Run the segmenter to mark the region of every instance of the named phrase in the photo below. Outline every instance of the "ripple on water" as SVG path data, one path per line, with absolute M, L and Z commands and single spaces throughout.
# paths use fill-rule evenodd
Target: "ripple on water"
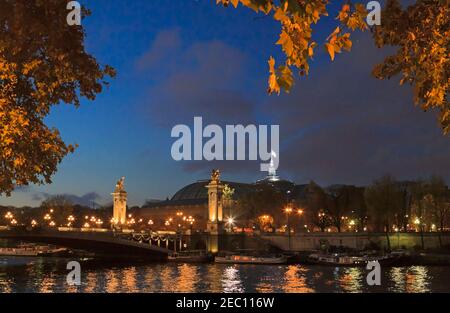
M 68 286 L 66 282 L 67 269 L 65 268 L 68 260 L 39 258 L 34 259 L 14 258 L 0 258 L 0 292 L 106 292 L 110 293 L 123 292 L 187 292 L 191 293 L 202 292 L 287 292 L 291 293 L 332 292 L 450 292 L 450 284 L 447 279 L 450 275 L 450 267 L 433 267 L 419 266 L 382 268 L 382 286 L 368 287 L 366 281 L 367 270 L 362 268 L 292 265 L 237 265 L 215 264 L 184 264 L 158 263 L 122 265 L 99 262 L 94 264 L 82 263 L 82 286 Z

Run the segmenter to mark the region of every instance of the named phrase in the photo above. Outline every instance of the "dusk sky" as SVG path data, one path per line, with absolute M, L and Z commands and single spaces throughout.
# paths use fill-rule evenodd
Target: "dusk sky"
M 80 145 L 75 152 L 64 159 L 51 185 L 20 188 L 10 198 L 0 197 L 0 205 L 37 205 L 49 195 L 66 194 L 79 203 L 109 203 L 115 182 L 123 175 L 130 205 L 142 205 L 146 199 L 166 199 L 186 184 L 208 177 L 212 168 L 219 167 L 225 180 L 251 182 L 264 177 L 267 173 L 258 171 L 260 162 L 233 161 L 214 163 L 203 161 L 175 162 L 169 153 L 174 139 L 170 135 L 172 127 L 180 123 L 193 126 L 193 116 L 202 116 L 205 124 L 279 124 L 281 145 L 279 175 L 300 184 L 313 180 L 321 185 L 346 184 L 366 185 L 388 172 L 401 180 L 424 178 L 434 174 L 442 175 L 450 184 L 450 137 L 443 137 L 433 112 L 426 113 L 413 105 L 411 88 L 398 84 L 398 79 L 379 81 L 371 76 L 372 66 L 383 58 L 384 52 L 375 48 L 369 32 L 355 33 L 352 53 L 339 54 L 332 63 L 321 46 L 311 65 L 310 77 L 299 79 L 290 94 L 268 96 L 266 92 L 268 72 L 267 60 L 272 55 L 282 61 L 281 48 L 273 44 L 278 40 L 279 26 L 273 19 L 244 8 L 234 9 L 217 6 L 214 0 L 163 0 L 155 1 L 142 0 L 120 1 L 97 0 L 84 2 L 93 14 L 84 20 L 87 49 L 102 64 L 110 64 L 119 74 L 95 101 L 83 101 L 79 109 L 69 105 L 55 107 L 47 122 L 58 128 L 66 142 Z M 334 18 L 338 7 L 330 9 L 331 16 L 316 29 L 316 38 L 321 44 L 336 26 Z

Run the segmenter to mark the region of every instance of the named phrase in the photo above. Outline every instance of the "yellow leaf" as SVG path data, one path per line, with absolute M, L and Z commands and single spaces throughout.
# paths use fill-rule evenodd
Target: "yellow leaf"
M 328 43 L 327 44 L 326 42 L 325 47 L 330 56 L 332 61 L 333 61 L 335 57 L 335 53 L 334 46 Z
M 340 30 L 340 29 L 339 25 L 328 37 L 327 40 L 328 40 L 333 37 L 334 37 L 339 34 Z

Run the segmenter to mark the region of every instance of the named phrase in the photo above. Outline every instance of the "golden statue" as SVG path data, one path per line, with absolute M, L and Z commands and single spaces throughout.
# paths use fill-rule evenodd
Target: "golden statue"
M 125 191 L 124 188 L 124 183 L 125 177 L 122 177 L 116 184 L 115 192 L 120 192 Z
M 212 171 L 211 178 L 211 182 L 218 183 L 220 182 L 220 173 L 219 169 L 213 169 Z

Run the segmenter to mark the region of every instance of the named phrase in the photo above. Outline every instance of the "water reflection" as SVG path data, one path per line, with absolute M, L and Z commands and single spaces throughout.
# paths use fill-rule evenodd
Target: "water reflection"
M 315 291 L 307 285 L 306 274 L 310 271 L 304 267 L 297 265 L 289 265 L 285 274 L 285 280 L 282 288 L 284 292 L 297 293 L 310 293 Z
M 342 275 L 340 278 L 339 283 L 343 291 L 348 292 L 356 293 L 357 292 L 362 292 L 363 283 L 366 273 L 363 268 L 357 267 L 350 267 L 346 268 L 343 268 Z
M 117 278 L 117 274 L 115 270 L 107 270 L 105 274 L 105 279 L 106 283 L 105 284 L 106 286 L 105 291 L 109 293 L 113 293 L 118 292 L 119 283 L 119 279 Z
M 260 265 L 186 264 L 149 263 L 128 265 L 98 263 L 94 264 L 82 263 L 82 286 L 69 286 L 66 282 L 66 268 L 67 260 L 47 259 L 3 259 L 0 263 L 0 292 L 106 292 L 110 293 L 123 292 L 240 292 L 293 292 L 297 293 L 320 292 L 450 292 L 450 283 L 446 280 L 450 275 L 450 267 L 427 267 L 421 266 L 382 268 L 382 286 L 368 286 L 366 282 L 367 269 L 362 268 L 291 265 Z
M 98 275 L 95 273 L 91 272 L 87 274 L 85 278 L 86 280 L 85 288 L 84 288 L 83 292 L 88 293 L 92 293 L 96 291 L 97 283 L 97 279 L 99 275 Z
M 192 293 L 196 291 L 195 289 L 195 285 L 197 281 L 198 275 L 197 270 L 197 266 L 188 264 L 183 264 L 178 267 L 178 273 L 179 271 L 177 283 L 179 293 L 180 292 L 185 292 Z
M 411 266 L 407 272 L 406 277 L 406 292 L 410 292 L 415 293 L 421 292 L 421 293 L 430 291 L 429 286 L 429 282 L 431 279 L 428 274 L 428 269 L 423 266 Z
M 174 283 L 174 279 L 176 276 L 175 270 L 172 264 L 168 266 L 162 268 L 160 274 L 161 286 L 162 290 L 169 292 L 174 292 L 176 291 L 176 287 Z
M 206 286 L 200 289 L 210 292 L 221 292 L 222 290 L 222 268 L 217 266 L 210 265 L 206 265 L 206 273 L 203 275 L 207 277 L 207 279 L 202 279 L 202 283 L 206 283 Z
M 125 268 L 122 272 L 123 274 L 122 283 L 125 288 L 126 292 L 134 292 L 138 291 L 137 288 L 137 282 L 136 277 L 137 273 L 136 271 L 136 267 L 127 267 L 129 268 Z
M 245 291 L 242 285 L 242 283 L 239 276 L 239 271 L 236 266 L 226 266 L 224 270 L 223 271 L 223 276 L 222 281 L 223 291 L 229 293 L 238 293 L 243 292 Z

